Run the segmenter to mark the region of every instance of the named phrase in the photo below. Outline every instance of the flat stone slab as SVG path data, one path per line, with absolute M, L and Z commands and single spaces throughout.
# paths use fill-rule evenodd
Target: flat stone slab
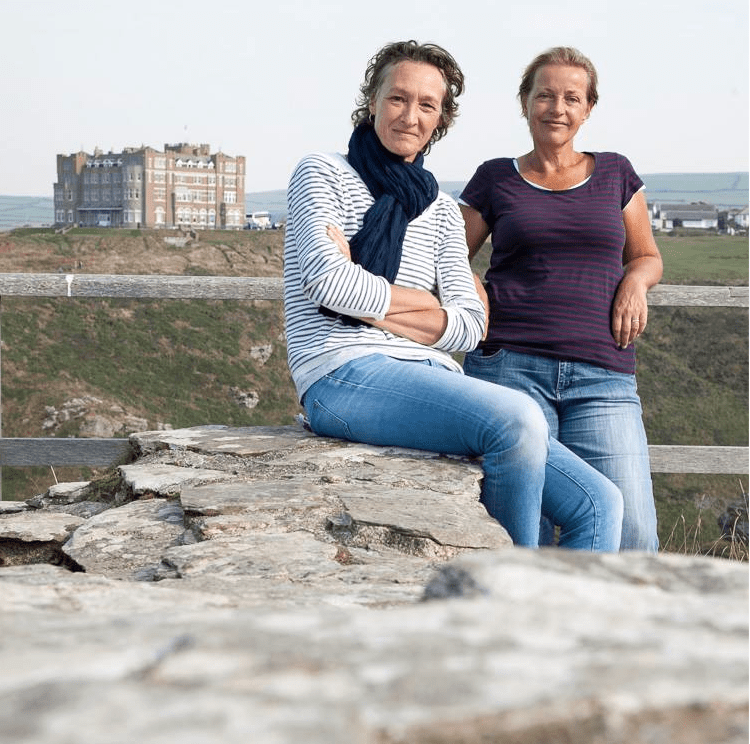
M 9 514 L 18 513 L 29 510 L 32 508 L 24 502 L 12 501 L 0 501 L 0 516 Z
M 507 535 L 489 515 L 477 499 L 446 499 L 445 494 L 429 490 L 418 491 L 399 487 L 384 488 L 380 485 L 348 482 L 339 485 L 338 492 L 346 511 L 357 525 L 379 525 L 387 527 L 403 535 L 428 539 L 440 545 L 472 549 L 510 547 L 512 543 Z
M 331 499 L 326 498 L 324 485 L 308 477 L 297 476 L 287 478 L 242 482 L 236 482 L 218 485 L 190 486 L 181 489 L 180 501 L 185 511 L 195 515 L 214 516 L 221 514 L 249 514 L 263 512 L 270 516 L 282 511 L 298 512 L 318 507 L 331 506 Z
M 120 466 L 119 470 L 122 474 L 124 482 L 134 494 L 139 495 L 149 493 L 168 495 L 177 493 L 185 486 L 190 484 L 221 481 L 229 479 L 229 475 L 225 472 L 215 470 L 179 467 L 168 465 L 133 464 Z
M 250 456 L 270 453 L 292 446 L 294 442 L 319 439 L 301 427 L 229 427 L 216 425 L 196 427 L 167 431 L 140 432 L 131 435 L 130 440 L 144 453 L 168 447 L 194 449 L 213 454 L 231 454 L 237 456 Z
M 178 504 L 171 504 L 161 499 L 135 501 L 100 513 L 90 518 L 76 530 L 63 546 L 63 552 L 87 572 L 114 578 L 134 579 L 137 571 L 146 569 L 160 562 L 163 552 L 177 542 L 185 532 L 182 507 Z
M 48 489 L 48 497 L 58 503 L 73 503 L 84 499 L 90 486 L 90 481 L 82 481 L 78 482 L 59 483 L 52 486 Z
M 0 514 L 0 540 L 14 540 L 24 542 L 52 542 L 63 543 L 86 520 L 72 514 L 25 510 L 23 511 Z

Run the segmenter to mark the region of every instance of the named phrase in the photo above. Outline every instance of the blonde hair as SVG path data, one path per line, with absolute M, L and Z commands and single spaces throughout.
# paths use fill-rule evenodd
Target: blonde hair
M 533 86 L 535 75 L 541 67 L 548 65 L 561 65 L 579 67 L 583 69 L 587 74 L 589 82 L 587 90 L 587 99 L 592 109 L 598 100 L 598 78 L 596 70 L 591 60 L 575 48 L 560 46 L 551 48 L 537 56 L 526 68 L 523 74 L 519 88 L 518 95 L 521 105 L 522 115 L 527 116 L 527 100 Z

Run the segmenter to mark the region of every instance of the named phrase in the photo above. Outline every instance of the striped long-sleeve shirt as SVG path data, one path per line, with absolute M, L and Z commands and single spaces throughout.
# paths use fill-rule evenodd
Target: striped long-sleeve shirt
M 327 373 L 353 359 L 377 353 L 408 360 L 432 359 L 461 374 L 461 369 L 449 352 L 472 350 L 478 344 L 484 328 L 484 307 L 476 291 L 469 265 L 463 221 L 456 203 L 442 192 L 424 213 L 408 224 L 403 246 L 402 258 L 395 284 L 434 292 L 447 314 L 447 327 L 441 338 L 429 347 L 369 325 L 351 326 L 317 312 L 319 305 L 353 317 L 382 320 L 390 306 L 391 293 L 388 282 L 347 259 L 326 235 L 327 225 L 337 225 L 349 240 L 361 227 L 364 214 L 373 203 L 373 196 L 342 155 L 313 154 L 304 158 L 295 169 L 288 188 L 288 208 L 284 260 L 284 295 L 288 362 L 300 400 L 309 386 Z

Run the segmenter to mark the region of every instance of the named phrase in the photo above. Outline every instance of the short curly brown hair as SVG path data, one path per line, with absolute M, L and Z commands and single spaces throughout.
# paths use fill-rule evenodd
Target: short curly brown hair
M 540 54 L 528 65 L 523 74 L 518 94 L 523 116 L 527 116 L 527 100 L 533 86 L 535 75 L 540 68 L 547 65 L 558 65 L 580 67 L 587 73 L 588 78 L 587 99 L 593 109 L 598 100 L 598 78 L 596 70 L 591 60 L 575 48 L 571 47 L 560 46 L 551 48 Z
M 445 135 L 458 115 L 458 105 L 456 98 L 464 92 L 464 76 L 454 58 L 443 48 L 432 43 L 420 44 L 413 40 L 390 43 L 380 49 L 370 61 L 356 102 L 358 106 L 351 116 L 354 127 L 370 120 L 370 105 L 378 93 L 392 67 L 403 61 L 408 61 L 431 64 L 439 69 L 445 82 L 445 94 L 443 99 L 440 121 L 424 150 L 428 152 L 431 146 Z

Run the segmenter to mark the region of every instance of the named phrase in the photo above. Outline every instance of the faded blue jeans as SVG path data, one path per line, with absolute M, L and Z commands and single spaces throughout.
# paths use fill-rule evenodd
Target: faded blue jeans
M 618 486 L 624 498 L 624 512 L 621 550 L 657 551 L 658 547 L 657 525 L 646 436 L 642 419 L 642 410 L 634 375 L 620 373 L 582 362 L 561 361 L 553 358 L 505 350 L 486 356 L 478 349 L 465 356 L 464 369 L 467 375 L 525 392 L 541 406 L 550 428 L 550 434 L 603 474 Z
M 484 474 L 481 499 L 490 514 L 504 526 L 517 546 L 538 547 L 541 513 L 561 526 L 560 546 L 591 551 L 618 551 L 621 536 L 622 498 L 617 487 L 549 436 L 548 426 L 540 407 L 528 396 L 447 369 L 431 361 L 403 361 L 376 353 L 347 363 L 315 382 L 306 392 L 303 401 L 312 430 L 320 435 L 377 445 L 407 447 L 454 455 L 481 456 Z

